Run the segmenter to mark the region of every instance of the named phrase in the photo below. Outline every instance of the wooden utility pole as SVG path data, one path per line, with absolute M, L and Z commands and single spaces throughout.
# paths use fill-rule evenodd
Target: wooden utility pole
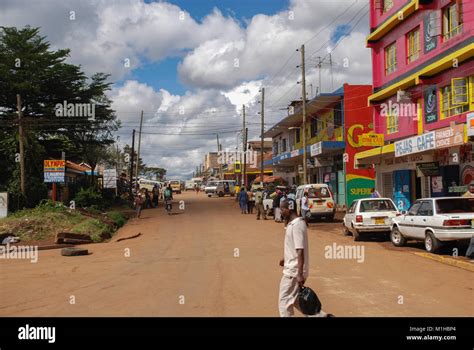
M 322 85 L 321 75 L 322 65 L 322 61 L 320 56 L 318 56 L 318 66 L 317 64 L 318 70 L 318 77 L 319 75 L 318 84 L 319 84 L 318 88 L 318 92 L 320 93 L 322 92 L 322 88 L 321 83 Z
M 261 158 L 260 166 L 261 180 L 261 185 L 263 188 L 264 178 L 264 98 L 265 88 L 262 87 L 261 92 L 261 143 L 261 150 L 260 154 Z
M 306 91 L 305 68 L 305 48 L 303 44 L 300 49 L 301 53 L 301 58 L 302 80 L 301 84 L 302 88 L 302 107 L 303 123 L 302 127 L 303 149 L 303 180 L 302 184 L 307 184 L 307 161 L 306 138 Z
M 246 182 L 246 151 L 247 147 L 246 142 L 247 144 L 246 133 L 246 120 L 245 109 L 245 105 L 243 105 L 243 127 L 242 131 L 243 147 L 243 155 L 242 184 L 245 188 Z
M 134 160 L 133 162 L 134 157 L 134 153 L 135 135 L 135 129 L 133 129 L 132 138 L 131 154 L 130 163 L 130 186 L 129 193 L 130 191 L 130 196 L 133 202 L 133 193 L 132 189 L 133 185 L 133 173 L 134 166 L 133 168 Z
M 221 150 L 221 146 L 219 142 L 219 138 L 218 134 L 216 134 L 217 140 L 217 149 L 218 153 L 217 154 L 217 158 L 219 166 L 219 172 L 220 180 L 223 180 L 222 167 L 222 155 L 220 153 L 222 149 Z
M 18 94 L 16 95 L 17 99 L 17 109 L 18 113 L 19 131 L 19 140 L 20 162 L 20 186 L 21 192 L 25 197 L 26 195 L 25 180 L 25 168 L 24 145 L 24 134 L 22 116 L 22 105 L 21 96 Z
M 143 116 L 143 109 L 141 112 L 140 126 L 139 131 L 138 149 L 137 154 L 136 171 L 136 177 L 138 180 L 139 170 L 139 161 L 140 157 L 141 139 L 142 130 Z

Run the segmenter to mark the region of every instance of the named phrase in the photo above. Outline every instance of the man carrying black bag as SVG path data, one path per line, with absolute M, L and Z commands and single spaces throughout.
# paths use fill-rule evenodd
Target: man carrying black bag
M 286 223 L 286 230 L 284 242 L 284 258 L 280 262 L 280 266 L 283 266 L 283 275 L 280 283 L 279 302 L 279 311 L 281 317 L 289 317 L 294 315 L 294 306 L 299 307 L 296 303 L 299 291 L 308 276 L 309 270 L 308 238 L 307 233 L 307 226 L 303 218 L 297 216 L 296 211 L 296 202 L 291 199 L 285 199 L 280 206 L 282 216 Z
M 280 207 L 282 216 L 286 223 L 284 246 L 284 259 L 280 260 L 280 264 L 283 268 L 283 275 L 280 283 L 279 300 L 279 312 L 281 317 L 290 317 L 294 315 L 294 306 L 305 315 L 311 315 L 317 317 L 324 317 L 333 316 L 321 311 L 321 304 L 316 294 L 309 287 L 303 287 L 309 273 L 309 258 L 307 228 L 304 218 L 296 216 L 296 202 L 292 199 L 284 199 Z

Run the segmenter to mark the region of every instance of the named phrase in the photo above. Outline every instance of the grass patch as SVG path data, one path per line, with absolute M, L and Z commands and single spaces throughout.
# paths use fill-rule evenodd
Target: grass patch
M 52 241 L 57 233 L 62 232 L 69 232 L 80 233 L 89 235 L 94 242 L 101 242 L 108 234 L 112 235 L 115 232 L 114 227 L 110 226 L 98 219 L 83 215 L 78 211 L 71 210 L 67 207 L 59 203 L 53 203 L 50 201 L 44 201 L 33 209 L 25 209 L 14 213 L 3 219 L 0 219 L 0 233 L 10 233 L 19 237 L 23 242 L 42 241 Z M 124 215 L 120 212 L 115 210 L 107 213 L 108 218 L 115 224 L 117 228 L 122 227 L 127 221 Z

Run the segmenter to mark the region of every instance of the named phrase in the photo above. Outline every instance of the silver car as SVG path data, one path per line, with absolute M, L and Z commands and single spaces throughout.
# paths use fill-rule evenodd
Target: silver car
M 355 242 L 361 240 L 361 235 L 365 233 L 390 233 L 392 226 L 392 220 L 400 214 L 391 198 L 367 198 L 365 199 L 359 199 L 354 201 L 348 210 L 343 220 L 344 234 L 349 236 L 351 233 Z

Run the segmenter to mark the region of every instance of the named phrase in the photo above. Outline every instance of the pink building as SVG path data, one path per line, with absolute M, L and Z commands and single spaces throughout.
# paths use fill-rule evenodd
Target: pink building
M 367 44 L 372 50 L 373 81 L 374 91 L 367 101 L 373 108 L 375 132 L 384 135 L 386 145 L 375 151 L 357 155 L 359 165 L 375 163 L 377 171 L 377 186 L 379 190 L 397 200 L 401 208 L 406 209 L 414 199 L 427 196 L 456 195 L 463 191 L 467 181 L 471 181 L 470 147 L 467 136 L 466 118 L 470 111 L 474 111 L 474 15 L 474 0 L 370 0 L 370 19 L 371 32 L 367 39 Z M 422 163 L 432 163 L 432 171 L 422 171 Z M 450 152 L 457 155 L 451 157 Z

